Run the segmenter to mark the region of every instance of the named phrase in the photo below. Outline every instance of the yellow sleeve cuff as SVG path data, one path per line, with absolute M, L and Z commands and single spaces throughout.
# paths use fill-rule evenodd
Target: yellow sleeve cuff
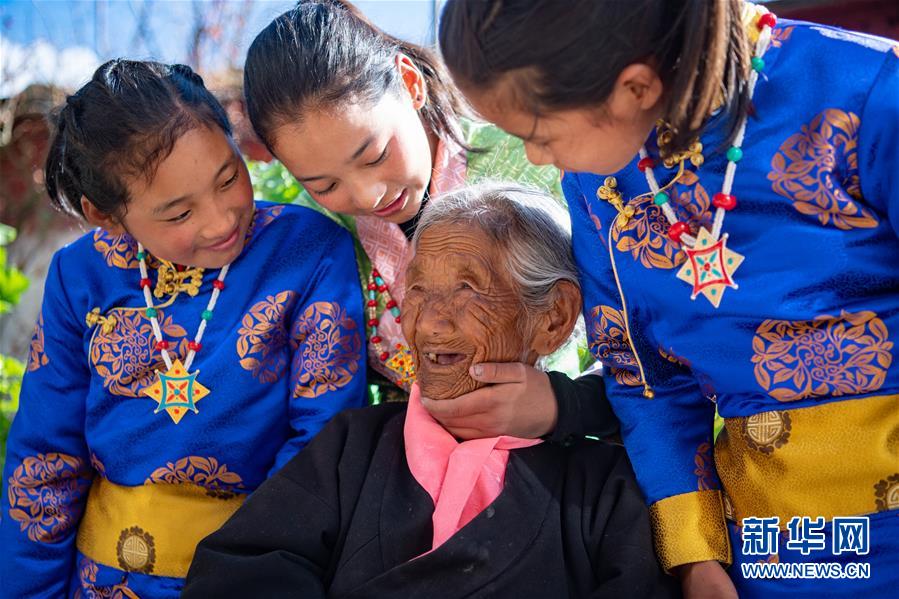
M 697 562 L 715 560 L 725 564 L 731 564 L 732 560 L 721 494 L 719 490 L 705 490 L 672 496 L 654 503 L 650 508 L 651 521 L 657 555 L 665 571 L 670 573 L 671 569 L 680 565 Z

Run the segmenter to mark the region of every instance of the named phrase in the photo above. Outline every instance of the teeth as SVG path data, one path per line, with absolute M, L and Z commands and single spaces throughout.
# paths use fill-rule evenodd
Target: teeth
M 435 353 L 427 353 L 426 355 L 429 360 L 433 362 L 437 362 L 437 354 Z

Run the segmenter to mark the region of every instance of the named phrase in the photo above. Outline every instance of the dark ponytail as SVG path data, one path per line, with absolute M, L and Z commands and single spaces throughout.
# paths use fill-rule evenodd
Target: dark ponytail
M 434 52 L 390 36 L 374 25 L 352 4 L 339 0 L 301 0 L 294 8 L 278 17 L 257 35 L 248 52 L 244 70 L 244 85 L 248 115 L 257 134 L 271 151 L 274 141 L 274 131 L 283 125 L 301 122 L 305 110 L 332 107 L 340 101 L 377 101 L 388 91 L 400 89 L 401 82 L 394 61 L 397 53 L 406 53 L 425 78 L 428 99 L 421 112 L 427 128 L 439 136 L 465 146 L 456 126 L 459 117 L 466 114 L 466 105 L 460 94 L 450 83 L 444 66 Z
M 500 81 L 509 81 L 523 108 L 540 112 L 600 105 L 607 99 L 620 72 L 630 64 L 652 59 L 665 88 L 664 120 L 670 125 L 671 139 L 664 153 L 671 154 L 685 150 L 700 132 L 706 118 L 723 98 L 730 118 L 731 137 L 735 132 L 739 116 L 747 110 L 748 98 L 744 80 L 749 71 L 749 51 L 741 20 L 742 0 L 568 0 L 449 0 L 442 13 L 439 41 L 448 68 L 461 86 L 486 90 Z
M 67 213 L 82 217 L 81 197 L 85 197 L 103 213 L 121 217 L 130 199 L 125 181 L 140 177 L 151 182 L 159 163 L 166 158 L 182 134 L 197 126 L 219 127 L 230 136 L 231 130 L 227 115 L 216 99 L 205 87 L 201 78 L 187 66 L 117 59 L 107 62 L 97 69 L 89 83 L 67 98 L 66 103 L 50 117 L 55 125 L 55 134 L 51 142 L 45 168 L 45 180 L 48 195 L 55 206 Z

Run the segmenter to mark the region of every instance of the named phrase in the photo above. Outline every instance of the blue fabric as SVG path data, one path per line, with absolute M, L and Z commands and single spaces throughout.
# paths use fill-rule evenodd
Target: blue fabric
M 94 231 L 56 253 L 48 273 L 41 316 L 34 338 L 17 414 L 9 436 L 0 528 L 0 595 L 5 597 L 62 596 L 82 585 L 86 597 L 98 592 L 91 585 L 126 583 L 140 597 L 177 597 L 182 581 L 147 575 L 129 574 L 102 566 L 94 569 L 76 559 L 75 536 L 93 476 L 103 476 L 115 484 L 129 486 L 170 477 L 227 493 L 249 493 L 298 452 L 338 410 L 365 405 L 365 356 L 362 305 L 352 238 L 341 226 L 307 208 L 259 203 L 247 247 L 232 265 L 191 371 L 199 369 L 198 381 L 212 391 L 176 425 L 166 412 L 154 413 L 157 402 L 141 394 L 161 361 L 144 311 L 121 311 L 121 307 L 144 308 L 133 240 Z M 187 341 L 193 339 L 219 271 L 206 271 L 197 297 L 182 292 L 171 306 L 158 310 L 165 336 L 184 359 Z M 118 318 L 113 333 L 86 324 L 85 316 L 95 307 Z
M 624 200 L 637 209 L 632 222 L 613 233 L 610 228 L 617 210 L 596 195 L 606 176 L 586 173 L 565 173 L 563 184 L 572 219 L 574 252 L 580 270 L 591 351 L 608 367 L 607 393 L 622 424 L 623 439 L 648 502 L 720 485 L 714 472 L 698 472 L 699 457 L 712 441 L 714 407 L 726 418 L 899 393 L 899 154 L 899 45 L 890 41 L 806 23 L 781 21 L 754 96 L 755 115 L 749 121 L 732 191 L 740 204 L 725 217 L 723 231 L 729 235 L 728 247 L 746 258 L 734 275 L 740 289 L 727 289 L 717 310 L 702 295 L 691 301 L 691 287 L 675 277 L 684 258 L 679 246 L 666 238 L 668 223 L 646 194 L 650 189 L 635 160 L 615 176 Z M 721 188 L 726 165 L 724 116 L 717 115 L 702 136 L 706 163 L 689 171 L 670 193 L 679 219 L 711 229 L 712 198 Z M 671 180 L 677 170 L 658 165 L 654 170 L 661 186 Z M 637 357 L 656 398 L 644 399 Z M 659 156 L 654 136 L 646 143 L 651 156 Z M 610 257 L 610 243 L 622 292 L 618 288 Z M 888 575 L 899 581 L 894 561 Z M 822 492 L 834 483 L 822 480 Z M 631 335 L 625 334 L 625 311 Z M 875 575 L 888 574 L 875 566 Z

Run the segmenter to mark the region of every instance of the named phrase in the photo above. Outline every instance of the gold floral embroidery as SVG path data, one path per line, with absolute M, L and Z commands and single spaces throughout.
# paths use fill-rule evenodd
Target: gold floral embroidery
M 163 467 L 158 468 L 146 479 L 144 484 L 192 484 L 205 488 L 208 495 L 219 498 L 226 499 L 233 497 L 235 490 L 244 488 L 242 477 L 235 472 L 229 470 L 226 464 L 220 464 L 215 457 L 188 456 L 180 459 L 173 463 L 169 462 Z
M 781 47 L 781 45 L 790 39 L 794 29 L 793 25 L 788 27 L 775 27 L 771 33 L 771 47 Z
M 896 473 L 878 482 L 875 486 L 876 507 L 877 511 L 886 511 L 899 509 L 899 473 Z
M 252 225 L 249 227 L 246 238 L 248 241 L 279 217 L 285 208 L 284 204 L 256 209 Z
M 21 531 L 26 532 L 29 539 L 36 542 L 52 543 L 58 541 L 76 525 L 81 515 L 79 507 L 80 501 L 90 486 L 91 474 L 84 461 L 78 457 L 59 453 L 49 453 L 26 457 L 8 480 L 9 517 L 19 523 Z
M 94 231 L 93 241 L 95 249 L 102 254 L 107 264 L 112 267 L 116 267 L 126 269 L 138 269 L 137 250 L 137 244 L 130 235 L 124 234 L 117 236 L 113 236 L 101 228 Z
M 842 311 L 840 316 L 821 315 L 810 321 L 765 320 L 758 328 L 752 342 L 754 371 L 757 382 L 771 396 L 780 401 L 793 401 L 813 397 L 838 396 L 870 392 L 881 388 L 892 361 L 891 350 L 894 344 L 889 341 L 887 326 L 872 312 L 866 311 L 855 313 Z
M 861 197 L 858 163 L 858 137 L 860 122 L 858 115 L 836 109 L 828 109 L 818 115 L 807 125 L 803 125 L 799 132 L 786 139 L 772 159 L 771 170 L 768 176 L 774 191 L 792 201 L 795 209 L 802 214 L 816 217 L 822 226 L 830 225 L 845 230 L 856 228 L 872 228 L 878 225 L 877 219 L 857 202 Z
M 79 567 L 80 588 L 76 590 L 75 599 L 139 599 L 137 595 L 128 587 L 127 582 L 124 578 L 121 583 L 115 585 L 103 586 L 98 586 L 96 582 L 99 569 L 97 563 L 87 557 L 83 557 L 80 562 Z
M 43 316 L 41 312 L 35 325 L 33 335 L 30 344 L 30 349 L 27 364 L 27 371 L 32 372 L 49 363 L 49 359 L 45 352 L 44 343 L 44 334 L 43 330 L 44 326 Z
M 90 348 L 90 359 L 96 371 L 104 380 L 104 387 L 113 394 L 126 397 L 141 397 L 143 389 L 153 384 L 157 369 L 165 369 L 161 356 L 154 348 L 155 342 L 150 321 L 142 310 L 117 309 L 110 310 L 108 316 L 115 316 L 116 327 L 110 334 L 97 329 Z M 173 359 L 185 359 L 188 352 L 187 332 L 159 309 L 157 317 L 165 337 L 174 349 L 168 350 Z
M 313 398 L 329 391 L 333 391 L 348 384 L 358 370 L 362 347 L 357 325 L 336 302 L 316 302 L 307 307 L 294 324 L 291 334 L 291 345 L 294 350 L 292 383 L 295 397 Z
M 105 466 L 99 458 L 95 453 L 91 452 L 90 457 L 90 463 L 92 467 L 100 477 L 106 478 L 106 473 Z
M 623 311 L 614 308 L 610 306 L 601 305 L 593 308 L 591 312 L 588 325 L 589 339 L 589 348 L 595 357 L 608 367 L 618 383 L 629 386 L 642 386 L 642 380 L 639 374 L 637 363 L 627 335 Z
M 671 240 L 667 235 L 669 224 L 661 208 L 655 205 L 650 195 L 643 195 L 630 201 L 628 205 L 634 208 L 633 217 L 625 221 L 618 218 L 612 228 L 612 241 L 618 251 L 628 252 L 646 268 L 672 269 L 681 265 L 686 259 L 679 245 Z M 695 233 L 701 227 L 711 228 L 710 200 L 707 192 L 699 182 L 699 177 L 692 171 L 686 170 L 682 175 L 677 186 L 680 191 L 672 196 L 672 206 L 680 215 L 681 219 L 690 225 L 691 232 Z
M 253 377 L 263 383 L 273 383 L 282 376 L 287 366 L 288 359 L 284 351 L 289 342 L 288 328 L 284 321 L 285 315 L 290 312 L 297 295 L 291 291 L 283 291 L 253 305 L 249 312 L 242 318 L 236 346 L 241 366 L 252 373 Z
M 699 446 L 694 457 L 695 468 L 694 473 L 697 477 L 697 486 L 698 490 L 712 490 L 720 488 L 716 481 L 716 475 L 713 455 L 712 454 L 712 444 L 708 442 L 703 442 Z

